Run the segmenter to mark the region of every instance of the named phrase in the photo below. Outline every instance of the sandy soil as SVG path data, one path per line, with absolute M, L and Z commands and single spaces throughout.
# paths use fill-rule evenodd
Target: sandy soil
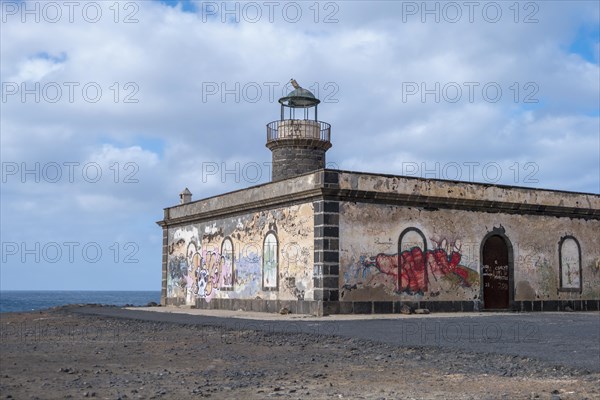
M 42 312 L 1 314 L 0 319 L 1 334 L 0 353 L 0 398 L 27 399 L 97 398 L 106 399 L 180 399 L 208 397 L 218 399 L 259 399 L 275 397 L 291 399 L 600 399 L 600 373 L 553 367 L 536 360 L 518 357 L 414 347 L 397 347 L 361 340 L 305 334 L 282 334 L 244 330 L 228 330 L 216 327 L 130 320 L 75 314 L 64 308 Z

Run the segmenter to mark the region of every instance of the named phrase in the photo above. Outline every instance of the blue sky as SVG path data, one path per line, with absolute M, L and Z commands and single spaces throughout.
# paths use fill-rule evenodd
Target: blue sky
M 58 10 L 42 2 L 2 1 L 0 30 L 2 201 L 0 207 L 2 246 L 0 289 L 158 290 L 160 286 L 161 230 L 154 222 L 162 218 L 162 208 L 178 203 L 178 193 L 187 186 L 198 199 L 268 181 L 270 153 L 265 147 L 265 124 L 279 118 L 278 98 L 286 94 L 290 77 L 320 95 L 319 119 L 331 123 L 333 147 L 328 153 L 328 162 L 341 169 L 455 179 L 457 164 L 463 180 L 594 193 L 600 193 L 600 136 L 599 4 L 591 1 L 477 2 L 471 11 L 463 3 L 423 2 L 360 1 L 338 2 L 240 2 L 188 2 L 162 1 L 82 2 L 72 9 L 58 1 Z
M 598 63 L 599 57 L 599 53 L 598 40 L 600 36 L 600 26 L 592 24 L 582 24 L 579 28 L 575 37 L 571 44 L 569 51 L 579 55 L 588 62 L 594 63 Z

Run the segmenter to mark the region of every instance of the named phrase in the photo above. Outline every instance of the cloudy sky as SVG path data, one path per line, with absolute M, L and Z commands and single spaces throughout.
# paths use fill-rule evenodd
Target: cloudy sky
M 154 222 L 162 218 L 162 208 L 178 203 L 178 193 L 187 186 L 196 200 L 270 180 L 270 151 L 265 147 L 267 123 L 280 118 L 277 100 L 289 90 L 290 77 L 322 99 L 318 119 L 331 123 L 333 148 L 327 153 L 330 168 L 600 193 L 599 6 L 595 1 L 402 2 L 382 1 L 287 2 L 89 1 L 2 1 L 0 72 L 2 84 L 1 119 L 2 194 L 1 211 L 2 256 L 0 289 L 160 290 L 161 230 Z

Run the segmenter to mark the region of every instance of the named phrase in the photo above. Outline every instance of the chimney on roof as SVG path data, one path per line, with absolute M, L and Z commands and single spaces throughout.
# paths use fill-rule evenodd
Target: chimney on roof
M 191 202 L 192 196 L 192 194 L 187 187 L 180 193 L 180 204 L 185 204 Z

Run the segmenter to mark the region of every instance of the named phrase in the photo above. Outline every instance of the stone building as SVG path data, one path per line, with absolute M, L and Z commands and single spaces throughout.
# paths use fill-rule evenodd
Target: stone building
M 189 190 L 182 191 L 180 204 L 164 209 L 164 219 L 158 222 L 163 231 L 162 274 L 162 304 L 191 305 L 195 307 L 276 312 L 286 306 L 292 313 L 394 313 L 403 305 L 439 311 L 508 310 L 540 311 L 600 309 L 600 195 L 335 170 L 325 168 L 325 153 L 331 146 L 330 125 L 317 119 L 318 100 L 307 90 L 299 88 L 280 100 L 282 118 L 267 125 L 267 146 L 272 152 L 272 182 L 193 202 Z

